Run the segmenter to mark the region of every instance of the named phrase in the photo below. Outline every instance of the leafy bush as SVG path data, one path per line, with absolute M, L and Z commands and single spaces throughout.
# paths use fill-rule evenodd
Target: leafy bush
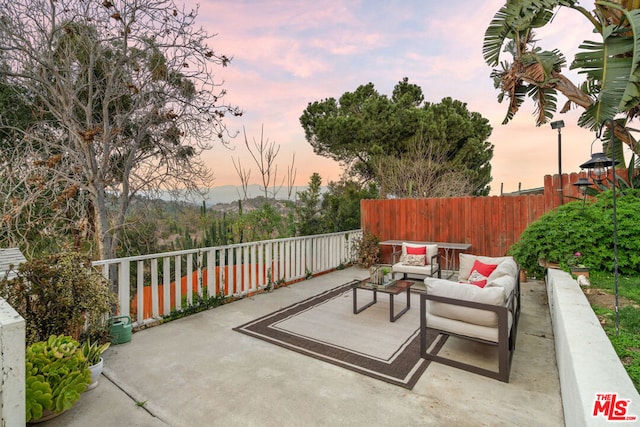
M 91 381 L 91 374 L 86 360 L 77 342 L 69 336 L 59 335 L 61 336 L 52 336 L 46 341 L 37 342 L 27 347 L 25 359 L 26 369 L 26 422 L 41 418 L 45 409 L 56 412 L 62 412 L 71 408 Z
M 368 268 L 379 262 L 380 253 L 379 242 L 379 238 L 372 233 L 365 230 L 361 239 L 355 241 L 354 250 L 355 248 L 357 259 L 357 264 L 365 268 Z
M 104 337 L 107 326 L 105 321 L 108 314 L 116 311 L 117 297 L 110 292 L 108 284 L 98 270 L 91 268 L 89 259 L 78 253 L 68 252 L 39 259 L 33 259 L 20 265 L 15 278 L 0 280 L 0 294 L 26 321 L 26 343 L 30 344 L 48 339 L 51 335 L 68 335 L 77 340 L 82 332 L 88 336 Z
M 581 252 L 581 263 L 595 271 L 612 271 L 614 267 L 613 240 L 613 200 L 611 190 L 597 195 L 594 200 L 587 200 L 583 208 L 582 201 L 570 202 L 544 215 L 530 225 L 522 234 L 519 240 L 509 250 L 522 268 L 537 276 L 542 276 L 543 270 L 538 263 L 540 257 L 552 262 L 558 262 L 566 268 L 566 259 L 576 252 Z M 621 273 L 631 274 L 640 272 L 640 191 L 629 189 L 624 194 L 618 193 L 617 206 L 618 240 L 618 266 Z

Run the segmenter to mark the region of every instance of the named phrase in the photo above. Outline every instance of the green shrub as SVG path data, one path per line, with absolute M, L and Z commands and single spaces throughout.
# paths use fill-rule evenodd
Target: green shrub
M 520 266 L 531 274 L 538 276 L 543 275 L 543 268 L 537 263 L 540 258 L 559 263 L 565 267 L 567 259 L 576 252 L 581 252 L 581 263 L 596 271 L 612 271 L 614 267 L 613 240 L 613 200 L 611 190 L 597 195 L 594 200 L 587 200 L 583 208 L 583 201 L 570 202 L 544 215 L 530 225 L 522 234 L 519 241 L 512 245 L 508 252 L 516 259 Z M 618 239 L 618 264 L 619 272 L 627 274 L 640 273 L 640 191 L 631 189 L 618 194 L 617 205 Z
M 110 292 L 108 284 L 99 271 L 91 267 L 88 259 L 79 253 L 67 252 L 43 258 L 33 259 L 20 265 L 15 278 L 0 280 L 0 294 L 26 321 L 26 339 L 27 345 L 40 341 L 47 340 L 49 336 L 62 334 L 71 336 L 77 340 L 81 334 L 102 340 L 106 326 L 106 317 L 115 311 L 117 304 L 117 297 Z

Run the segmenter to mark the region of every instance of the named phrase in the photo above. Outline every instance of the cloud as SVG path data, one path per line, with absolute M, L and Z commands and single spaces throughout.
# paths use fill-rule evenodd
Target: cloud
M 340 169 L 336 162 L 316 155 L 305 139 L 298 119 L 308 103 L 330 97 L 339 98 L 345 91 L 353 91 L 360 85 L 372 82 L 380 93 L 390 95 L 396 83 L 404 77 L 421 87 L 428 102 L 438 102 L 446 95 L 467 103 L 470 110 L 478 112 L 490 120 L 494 130 L 490 140 L 496 146 L 492 165 L 494 194 L 500 191 L 500 183 L 504 183 L 505 191 L 516 191 L 519 182 L 524 188 L 543 186 L 543 175 L 557 172 L 556 133 L 547 126 L 535 127 L 532 102 L 528 100 L 512 122 L 501 125 L 508 104 L 498 104 L 489 68 L 482 58 L 482 46 L 485 30 L 505 0 L 435 2 L 422 0 L 372 1 L 331 0 L 319 2 L 302 2 L 293 0 L 261 1 L 202 0 L 198 22 L 211 34 L 217 34 L 210 43 L 213 48 L 234 58 L 229 67 L 214 70 L 216 80 L 223 81 L 228 93 L 224 101 L 240 106 L 245 112 L 244 117 L 224 119 L 230 129 L 237 132 L 245 128 L 249 137 L 259 137 L 262 125 L 266 137 L 282 145 L 279 170 L 284 172 L 295 151 L 298 183 L 305 186 L 312 172 L 320 172 L 324 179 L 340 179 Z M 577 46 L 582 40 L 594 37 L 585 18 L 575 11 L 562 10 L 553 24 L 539 31 L 540 46 L 546 49 L 559 48 L 572 60 Z M 573 170 L 588 157 L 592 135 L 576 125 L 581 109 L 561 117 L 567 126 L 563 131 L 563 169 Z M 232 141 L 233 151 L 218 147 L 206 156 L 217 176 L 216 185 L 239 183 L 230 158 L 241 156 L 248 167 L 251 161 L 240 137 Z M 582 79 L 569 71 L 575 82 Z M 195 5 L 195 0 L 190 0 L 187 5 Z

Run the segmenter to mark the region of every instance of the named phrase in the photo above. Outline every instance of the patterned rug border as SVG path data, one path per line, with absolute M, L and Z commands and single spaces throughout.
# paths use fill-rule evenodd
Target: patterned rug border
M 431 362 L 419 356 L 420 341 L 419 328 L 409 336 L 406 342 L 398 348 L 397 355 L 390 361 L 382 361 L 355 351 L 330 345 L 280 330 L 268 327 L 273 324 L 309 309 L 343 293 L 351 291 L 352 285 L 357 281 L 352 281 L 283 308 L 234 328 L 233 330 L 317 359 L 351 370 L 370 377 L 409 389 L 413 388 Z M 446 340 L 446 336 L 434 334 L 429 337 L 430 345 L 435 346 L 431 351 L 437 353 L 442 347 Z

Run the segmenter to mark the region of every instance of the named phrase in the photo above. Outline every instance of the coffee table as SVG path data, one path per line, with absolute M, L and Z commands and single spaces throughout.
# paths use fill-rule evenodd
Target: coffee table
M 410 280 L 396 280 L 391 285 L 384 287 L 373 284 L 366 279 L 361 281 L 357 282 L 353 285 L 353 313 L 357 314 L 363 311 L 377 302 L 377 293 L 379 292 L 389 294 L 390 300 L 389 299 L 390 314 L 389 318 L 390 322 L 394 322 L 410 309 L 410 287 L 415 283 Z M 373 300 L 361 307 L 358 307 L 357 302 L 357 293 L 358 289 L 365 290 L 373 292 Z M 404 290 L 406 293 L 406 307 L 397 314 L 394 313 L 394 296 L 402 293 Z

